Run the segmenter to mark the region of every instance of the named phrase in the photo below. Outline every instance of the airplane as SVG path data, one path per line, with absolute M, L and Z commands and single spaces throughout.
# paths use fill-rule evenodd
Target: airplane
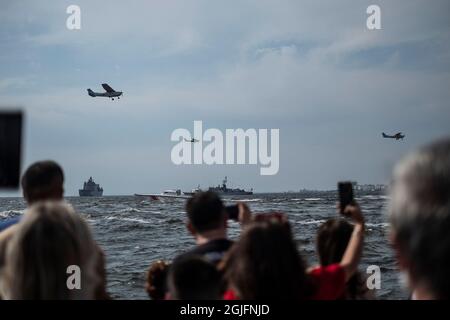
M 184 140 L 187 142 L 189 142 L 194 143 L 200 141 L 198 140 L 194 138 L 193 138 L 189 140 L 185 138 Z
M 404 135 L 400 132 L 399 132 L 394 135 L 388 135 L 383 132 L 382 135 L 383 138 L 390 138 L 398 140 L 400 139 L 404 140 L 402 139 L 406 136 Z
M 116 91 L 109 86 L 108 84 L 104 83 L 102 85 L 106 92 L 102 93 L 98 93 L 91 90 L 92 89 L 87 89 L 89 96 L 94 97 L 107 97 L 112 99 L 113 101 L 115 96 L 118 99 L 120 99 L 120 96 L 124 93 L 122 92 Z

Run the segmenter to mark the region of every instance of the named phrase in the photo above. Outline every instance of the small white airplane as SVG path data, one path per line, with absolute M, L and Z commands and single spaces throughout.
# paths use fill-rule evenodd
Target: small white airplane
M 187 142 L 189 142 L 194 143 L 200 141 L 198 140 L 194 138 L 193 138 L 189 140 L 185 138 L 184 140 Z
M 402 139 L 406 136 L 404 135 L 400 132 L 399 132 L 394 135 L 388 135 L 383 132 L 382 135 L 383 138 L 389 138 L 398 140 L 400 139 L 404 140 Z
M 118 99 L 120 99 L 120 96 L 124 93 L 122 92 L 116 91 L 109 86 L 108 84 L 104 83 L 102 85 L 106 92 L 102 93 L 98 93 L 91 90 L 92 89 L 87 89 L 89 96 L 94 97 L 107 97 L 112 99 L 113 101 L 115 96 Z

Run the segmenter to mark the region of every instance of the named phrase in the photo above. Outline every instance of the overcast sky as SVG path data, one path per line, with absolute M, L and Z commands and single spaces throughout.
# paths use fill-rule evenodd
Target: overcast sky
M 407 152 L 430 140 L 450 134 L 450 2 L 446 0 L 365 1 L 361 0 L 336 1 L 264 0 L 244 1 L 134 1 L 4 1 L 0 14 L 0 107 L 21 106 L 26 110 L 26 123 L 23 170 L 33 161 L 53 158 L 63 166 L 66 176 L 66 195 L 74 195 L 90 175 L 103 186 L 107 195 L 159 192 L 169 188 L 191 189 L 199 184 L 204 188 L 219 183 L 227 174 L 230 186 L 252 188 L 255 192 L 334 188 L 337 180 L 350 179 L 363 183 L 384 183 L 388 181 L 393 164 Z M 276 176 L 260 176 L 260 165 L 194 165 L 177 166 L 171 163 L 170 152 L 175 143 L 170 140 L 171 132 L 179 127 L 193 131 L 193 120 L 202 120 L 204 128 L 275 128 L 280 129 L 280 170 Z M 103 81 L 125 94 L 119 101 L 88 97 L 86 88 L 100 91 Z M 381 30 L 369 31 L 366 27 L 366 9 L 371 3 L 381 6 Z M 68 30 L 66 7 L 75 3 L 81 7 L 81 30 Z M 407 139 L 399 142 L 380 138 L 382 133 L 404 132 Z

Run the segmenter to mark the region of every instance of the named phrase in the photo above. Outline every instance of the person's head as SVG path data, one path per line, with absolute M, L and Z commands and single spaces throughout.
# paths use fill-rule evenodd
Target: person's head
M 154 300 L 162 300 L 165 298 L 167 291 L 166 286 L 166 282 L 169 266 L 165 261 L 158 260 L 151 265 L 147 273 L 147 277 L 146 281 L 145 288 L 150 298 Z
M 397 255 L 397 259 L 400 269 L 407 274 L 410 288 L 425 298 L 450 298 L 450 166 L 450 137 L 426 146 L 408 156 L 395 167 L 392 182 L 389 214 L 391 229 L 391 239 Z
M 49 161 L 40 161 L 33 164 L 25 171 L 21 181 L 24 197 L 28 204 L 30 205 L 38 201 L 49 200 L 61 200 L 63 196 L 64 190 L 63 188 L 64 178 L 63 170 L 56 162 L 48 160 Z
M 216 266 L 200 255 L 187 254 L 179 257 L 174 260 L 169 269 L 168 278 L 168 285 L 170 297 L 177 300 L 217 300 L 221 299 L 222 285 L 222 277 Z
M 74 212 L 72 208 L 62 202 L 47 202 L 35 203 L 27 212 L 9 242 L 6 251 L 6 261 L 3 285 L 3 296 L 8 299 L 94 299 L 99 291 L 98 287 L 103 283 L 98 269 L 100 254 L 89 228 L 80 215 Z
M 354 226 L 342 218 L 332 218 L 320 225 L 317 235 L 316 247 L 320 265 L 325 266 L 341 262 L 353 232 Z M 357 299 L 366 297 L 367 289 L 364 279 L 360 273 L 356 272 L 348 281 L 345 296 L 348 299 Z
M 344 254 L 353 231 L 353 226 L 345 220 L 340 218 L 329 219 L 320 226 L 317 235 L 317 242 L 316 242 L 320 265 L 325 266 L 340 262 Z
M 225 272 L 225 277 L 228 282 L 228 286 L 242 299 L 298 299 L 307 296 L 309 288 L 306 272 L 306 266 L 297 249 L 296 243 L 293 238 L 289 223 L 284 216 L 260 215 L 245 229 L 238 241 L 233 246 L 221 266 Z
M 208 191 L 206 192 L 201 192 L 197 193 L 187 201 L 186 208 L 188 219 L 188 228 L 191 233 L 195 235 L 198 234 L 206 234 L 211 231 L 222 230 L 222 231 L 226 229 L 226 218 L 225 209 L 222 201 L 216 193 Z

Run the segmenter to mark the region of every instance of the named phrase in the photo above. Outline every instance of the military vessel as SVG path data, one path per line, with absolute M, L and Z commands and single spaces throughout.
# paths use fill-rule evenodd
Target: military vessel
M 95 183 L 92 177 L 90 177 L 88 181 L 84 183 L 83 189 L 79 189 L 79 196 L 82 197 L 99 197 L 103 195 L 103 188 L 100 187 L 100 185 Z
M 227 184 L 227 177 L 224 177 L 226 178 L 222 181 L 222 185 L 218 185 L 217 187 L 209 187 L 208 191 L 212 191 L 215 192 L 220 195 L 252 195 L 253 193 L 253 188 L 249 191 L 243 190 L 245 189 L 235 188 L 228 188 L 226 184 Z

